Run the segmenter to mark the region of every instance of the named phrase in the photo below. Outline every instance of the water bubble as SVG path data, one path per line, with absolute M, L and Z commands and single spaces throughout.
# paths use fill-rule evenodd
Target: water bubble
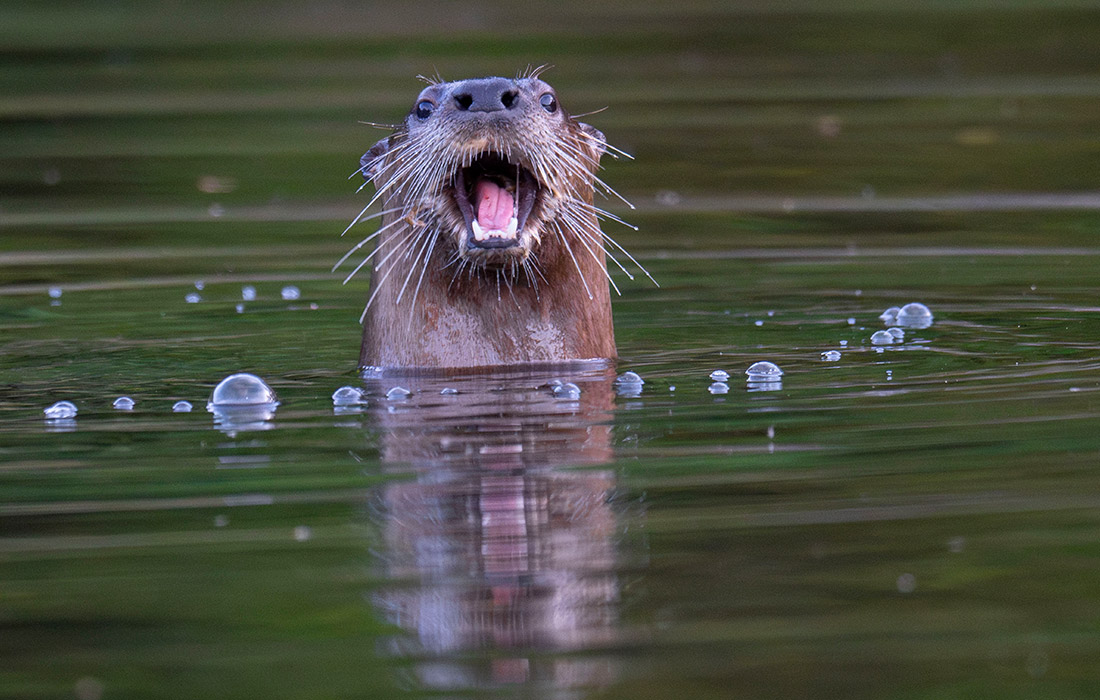
M 914 592 L 916 588 L 916 577 L 910 573 L 903 573 L 897 577 L 896 584 L 897 589 L 900 593 L 907 594 Z
M 880 314 L 878 318 L 883 321 L 887 325 L 894 325 L 898 314 L 901 308 L 895 306 L 890 307 Z
M 839 361 L 842 356 L 840 352 L 835 350 L 830 350 L 821 353 L 821 360 L 831 362 Z
M 914 302 L 904 305 L 898 312 L 896 318 L 897 325 L 915 329 L 920 329 L 927 328 L 933 324 L 933 317 L 931 312 L 927 306 L 918 302 Z
M 754 325 L 758 327 L 763 326 L 764 322 L 761 320 L 756 320 L 755 322 L 754 320 Z
M 225 527 L 229 524 L 229 519 L 225 514 L 220 514 L 214 517 L 214 526 L 220 528 Z
M 61 420 L 74 418 L 77 414 L 78 410 L 76 406 L 71 402 L 62 400 L 55 403 L 48 407 L 43 411 L 46 418 L 52 420 L 61 419 Z
M 553 397 L 566 400 L 578 400 L 581 393 L 581 389 L 575 383 L 567 382 L 553 388 Z
M 644 384 L 644 381 L 642 377 L 636 373 L 631 371 L 627 371 L 617 377 L 615 381 L 616 384 Z
M 242 406 L 277 405 L 278 401 L 274 392 L 264 381 L 255 375 L 248 373 L 236 373 L 225 378 L 215 387 L 209 403 L 215 406 L 223 407 Z
M 885 330 L 897 340 L 901 340 L 905 337 L 905 332 L 902 328 L 896 327 L 891 327 Z
M 299 288 L 293 285 L 289 285 L 282 288 L 281 293 L 282 300 L 294 301 L 299 299 L 301 294 Z
M 194 285 L 195 289 L 200 291 L 204 290 L 205 284 L 206 283 L 202 280 L 198 280 L 194 282 Z
M 769 361 L 758 361 L 750 366 L 745 373 L 750 379 L 760 381 L 777 381 L 783 375 L 783 371 L 775 364 Z
M 86 676 L 77 680 L 73 687 L 73 691 L 74 697 L 78 700 L 101 700 L 104 693 L 104 684 L 99 680 L 90 676 Z
M 185 297 L 185 303 L 199 303 L 201 300 L 201 296 L 195 292 L 190 292 Z
M 362 390 L 356 387 L 350 386 L 342 386 L 335 391 L 331 396 L 334 406 L 349 406 L 358 405 L 364 403 Z
M 242 287 L 241 293 L 243 301 L 254 301 L 257 295 L 256 288 L 251 285 L 246 285 Z
M 709 393 L 716 395 L 726 394 L 729 392 L 729 388 L 728 384 L 721 382 L 713 382 L 708 388 Z
M 400 386 L 396 386 L 389 389 L 386 393 L 386 400 L 400 400 L 408 398 L 413 393 L 408 389 Z
M 215 388 L 207 405 L 207 410 L 213 414 L 215 423 L 221 430 L 231 436 L 242 430 L 265 430 L 271 427 L 270 421 L 279 403 L 276 396 L 269 386 L 257 376 L 246 373 L 237 373 L 224 378 Z
M 966 539 L 961 536 L 956 536 L 948 539 L 948 550 L 952 553 L 960 553 L 964 551 L 966 544 Z
M 710 379 L 715 382 L 724 382 L 728 380 L 730 375 L 727 371 L 719 369 L 712 371 L 709 375 Z
M 235 307 L 235 311 L 239 314 L 244 312 L 245 310 L 245 305 L 242 303 L 237 303 Z
M 127 396 L 122 396 L 115 399 L 112 404 L 113 408 L 120 410 L 129 411 L 133 409 L 135 405 L 135 401 L 131 398 Z
M 874 331 L 870 339 L 870 340 L 873 345 L 889 345 L 894 343 L 896 339 L 894 335 L 885 330 Z
M 47 289 L 48 296 L 52 299 L 60 299 L 64 291 L 59 287 L 51 287 Z
M 631 371 L 627 371 L 616 378 L 614 385 L 617 395 L 625 397 L 637 397 L 642 393 L 644 384 L 645 383 L 641 376 L 636 373 Z
M 441 395 L 456 395 L 459 393 L 458 389 L 451 387 L 444 387 L 440 392 Z
M 224 215 L 225 211 L 224 207 L 221 205 L 216 203 L 212 203 L 208 208 L 208 213 L 210 217 L 218 218 Z
M 846 319 L 847 325 L 854 325 L 856 324 L 856 320 L 854 317 L 850 317 Z
M 676 388 L 676 386 L 674 385 L 670 385 L 669 387 L 669 391 L 671 392 L 675 392 Z
M 848 341 L 846 340 L 840 340 L 839 343 L 842 347 L 846 347 L 848 345 Z
M 312 530 L 307 526 L 301 525 L 294 528 L 293 535 L 294 539 L 299 542 L 304 542 L 310 540 L 312 537 Z
M 172 411 L 180 413 L 191 412 L 193 408 L 192 404 L 189 401 L 181 400 L 174 403 L 172 407 Z

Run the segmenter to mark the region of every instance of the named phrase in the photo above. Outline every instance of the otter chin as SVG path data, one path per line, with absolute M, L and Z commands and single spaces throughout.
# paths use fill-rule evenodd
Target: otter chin
M 593 205 L 594 187 L 607 188 L 595 174 L 607 147 L 602 132 L 571 117 L 559 104 L 555 90 L 536 74 L 514 79 L 491 77 L 429 84 L 418 96 L 405 120 L 361 157 L 361 173 L 377 190 L 365 212 L 376 202 L 381 202 L 381 227 L 349 251 L 349 256 L 373 239 L 376 245 L 355 270 L 372 263 L 370 292 L 363 318 L 364 330 L 360 356 L 360 368 L 378 370 L 466 369 L 613 359 L 616 355 L 605 247 L 599 220 L 606 213 Z

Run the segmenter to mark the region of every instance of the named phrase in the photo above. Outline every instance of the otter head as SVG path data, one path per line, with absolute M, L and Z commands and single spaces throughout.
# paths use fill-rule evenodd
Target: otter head
M 418 238 L 430 237 L 457 269 L 524 271 L 560 239 L 582 232 L 585 247 L 599 245 L 599 235 L 592 206 L 594 174 L 606 146 L 602 132 L 571 117 L 559 104 L 553 87 L 534 76 L 515 79 L 492 77 L 431 84 L 419 94 L 408 116 L 392 135 L 378 142 L 361 158 L 362 174 L 373 182 L 387 209 L 398 209 L 400 217 L 421 236 L 410 236 L 403 245 L 416 246 Z

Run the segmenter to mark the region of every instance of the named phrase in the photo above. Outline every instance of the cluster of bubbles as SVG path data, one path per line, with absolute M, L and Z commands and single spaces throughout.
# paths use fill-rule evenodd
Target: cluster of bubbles
M 922 329 L 930 327 L 933 322 L 933 315 L 927 306 L 918 302 L 913 302 L 900 307 L 890 307 L 878 317 L 888 326 L 915 329 Z
M 280 291 L 281 298 L 289 302 L 301 299 L 301 290 L 295 285 L 286 285 Z M 202 302 L 202 297 L 198 292 L 203 291 L 206 283 L 202 280 L 198 280 L 194 284 L 196 290 L 185 295 L 185 303 L 198 303 Z M 244 285 L 241 289 L 241 298 L 243 302 L 255 301 L 258 297 L 256 287 L 252 285 Z M 60 304 L 61 288 L 51 287 L 49 291 L 51 298 L 55 300 L 54 305 Z M 237 303 L 236 308 L 238 313 L 244 312 L 244 303 Z M 315 304 L 310 306 L 315 309 Z
M 577 384 L 570 382 L 563 382 L 555 379 L 550 382 L 551 391 L 553 396 L 558 399 L 570 401 L 575 401 L 579 400 L 581 393 L 581 389 Z

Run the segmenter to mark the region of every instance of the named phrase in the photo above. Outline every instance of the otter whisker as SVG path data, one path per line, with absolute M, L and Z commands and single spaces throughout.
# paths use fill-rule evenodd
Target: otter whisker
M 376 231 L 363 239 L 349 250 L 345 255 L 341 257 L 333 267 L 331 271 L 334 271 L 353 254 L 367 243 L 392 227 L 402 222 L 402 220 L 395 220 L 381 227 Z
M 395 254 L 401 250 L 401 246 L 416 234 L 415 229 L 407 233 L 399 240 L 394 242 L 395 248 L 380 259 L 375 268 L 379 268 L 383 265 Z M 384 244 L 378 246 L 367 255 L 351 272 L 344 280 L 341 284 L 347 284 L 369 260 L 383 249 Z M 383 243 L 390 243 L 390 241 L 386 241 Z
M 566 237 L 559 227 L 557 230 L 558 235 L 564 246 L 576 269 L 584 287 L 587 295 L 590 300 L 595 299 L 582 270 L 578 262 Z

